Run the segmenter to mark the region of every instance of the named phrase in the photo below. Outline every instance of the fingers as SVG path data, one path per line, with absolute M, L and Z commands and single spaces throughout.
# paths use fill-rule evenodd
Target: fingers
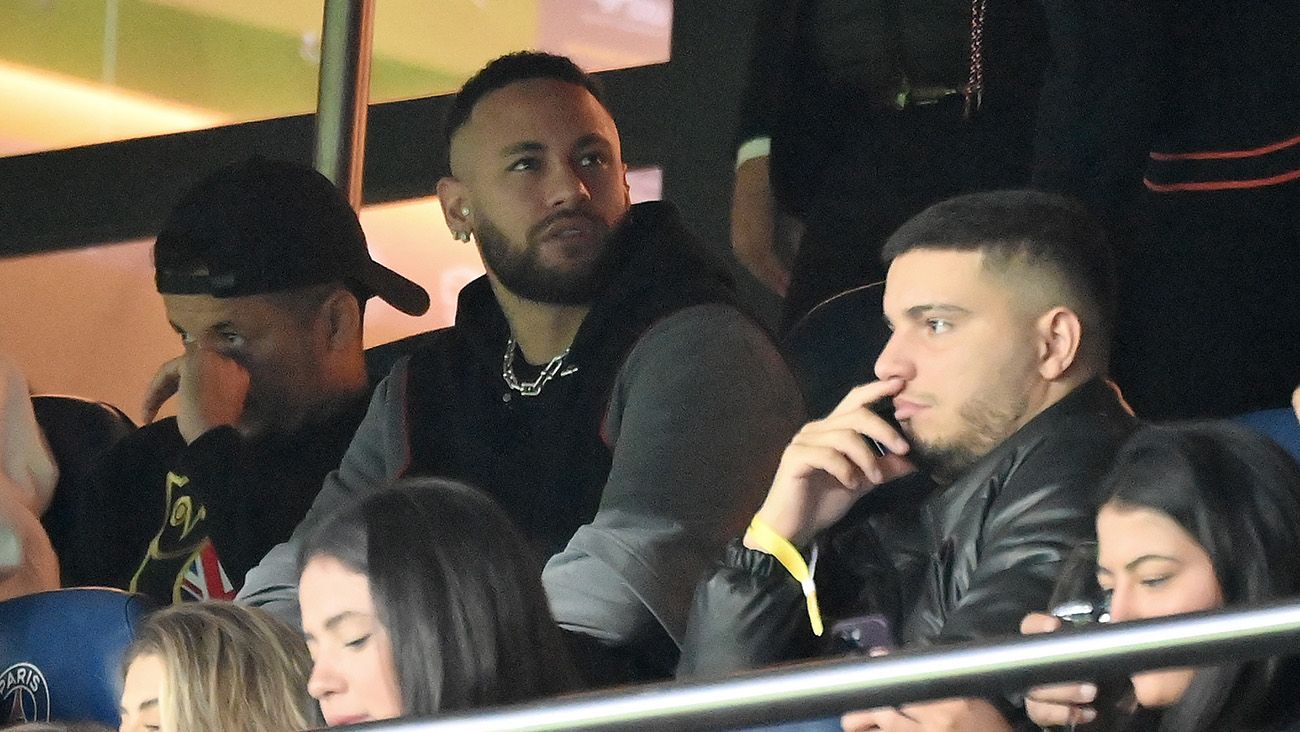
M 847 488 L 858 488 L 864 477 L 873 484 L 883 483 L 883 471 L 878 462 L 876 453 L 870 448 L 858 430 L 852 427 L 829 428 L 816 423 L 807 426 L 796 435 L 787 449 L 790 458 L 822 470 L 836 477 Z
M 251 380 L 248 371 L 234 360 L 212 349 L 200 348 L 191 351 L 181 368 L 180 401 L 177 417 L 182 436 L 190 443 L 212 428 L 225 425 L 236 426 L 242 418 Z
M 196 351 L 192 360 L 193 374 L 200 383 L 205 382 L 214 384 L 218 391 L 227 392 L 234 392 L 240 395 L 246 391 L 250 378 L 247 370 L 236 361 L 212 349 L 202 348 Z
M 891 397 L 901 392 L 904 385 L 903 379 L 892 378 L 886 380 L 876 381 L 861 385 L 850 390 L 831 413 L 829 416 L 834 416 L 865 407 L 874 402 L 886 397 Z
M 1088 683 L 1070 683 L 1035 687 L 1026 696 L 1026 710 L 1035 723 L 1043 726 L 1076 724 L 1089 722 L 1096 718 L 1096 711 L 1088 705 L 1095 701 L 1097 693 L 1096 685 Z
M 178 392 L 180 384 L 180 373 L 185 357 L 179 356 L 162 364 L 153 376 L 146 390 L 141 410 L 144 423 L 152 422 L 163 404 Z
M 878 458 L 877 461 L 881 467 L 883 479 L 881 482 L 888 482 L 912 473 L 917 471 L 916 466 L 909 460 L 903 456 L 890 453 Z
M 901 379 L 891 379 L 886 381 L 877 381 L 857 387 L 848 393 L 825 419 L 809 424 L 827 428 L 846 427 L 854 429 L 884 446 L 886 450 L 895 454 L 906 454 L 910 449 L 909 443 L 896 427 L 870 407 L 875 403 L 900 393 L 904 383 Z
M 1095 710 L 1087 706 L 1095 700 L 1097 692 L 1096 685 L 1089 683 L 1068 683 L 1035 687 L 1026 696 L 1026 709 L 1033 721 L 1041 726 L 1065 726 L 1090 722 L 1097 716 Z M 1020 629 L 1021 634 L 1037 634 L 1054 632 L 1062 626 L 1060 619 L 1044 613 L 1030 613 L 1021 620 Z
M 874 709 L 847 713 L 841 719 L 841 725 L 845 732 L 865 732 L 873 730 L 889 731 L 896 730 L 918 730 L 922 728 L 917 721 L 900 709 L 891 707 L 883 707 Z
M 1020 625 L 1020 632 L 1023 634 L 1037 634 L 1053 632 L 1059 629 L 1062 623 L 1059 618 L 1043 613 L 1030 613 L 1023 618 Z
M 1062 684 L 1033 688 L 1026 697 L 1026 711 L 1034 722 L 1041 726 L 1067 726 L 1071 724 L 1083 724 L 1093 721 L 1096 717 L 1096 711 L 1089 704 L 1096 699 L 1096 687 L 1091 684 Z

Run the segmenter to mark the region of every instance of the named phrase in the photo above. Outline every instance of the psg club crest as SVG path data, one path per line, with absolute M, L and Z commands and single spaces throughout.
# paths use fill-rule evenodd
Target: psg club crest
M 0 675 L 0 720 L 4 720 L 0 726 L 18 722 L 49 721 L 50 702 L 47 682 L 39 668 L 29 663 L 18 663 L 7 668 Z

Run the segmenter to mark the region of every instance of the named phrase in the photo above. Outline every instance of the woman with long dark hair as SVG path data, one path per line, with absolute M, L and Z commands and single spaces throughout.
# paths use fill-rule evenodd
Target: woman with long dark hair
M 516 702 L 570 690 L 577 685 L 568 648 L 550 613 L 540 579 L 542 565 L 499 506 L 481 491 L 449 480 L 409 479 L 371 496 L 320 525 L 301 547 L 299 591 L 303 628 L 315 664 L 308 687 L 330 725 L 406 716 L 430 716 L 449 711 Z
M 1143 427 L 1123 445 L 1102 486 L 1107 498 L 1097 517 L 1099 582 L 1110 595 L 1112 623 L 1263 602 L 1296 595 L 1300 588 L 1300 468 L 1281 448 L 1255 431 L 1229 423 L 1206 422 Z M 1247 661 L 1228 659 L 1214 667 L 1148 670 L 1130 676 L 1139 711 L 1116 724 L 1118 728 L 1185 732 L 1281 730 L 1300 723 L 1300 659 L 1291 656 Z M 1088 706 L 1096 690 L 1091 685 L 1068 684 L 1031 690 L 1026 703 L 1030 715 L 1038 724 L 1055 725 L 1091 721 L 1096 713 Z M 1021 626 L 1028 633 L 1056 628 L 1056 620 L 1032 614 Z

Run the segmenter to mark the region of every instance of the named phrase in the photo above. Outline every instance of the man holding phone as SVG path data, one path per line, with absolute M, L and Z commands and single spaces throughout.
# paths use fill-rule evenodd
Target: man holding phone
M 891 236 L 882 254 L 889 267 L 883 306 L 892 334 L 874 366 L 879 380 L 853 389 L 828 417 L 805 425 L 786 449 L 768 495 L 742 540 L 735 541 L 698 590 L 679 674 L 696 676 L 717 674 L 825 652 L 822 622 L 873 613 L 889 618 L 900 646 L 932 645 L 1014 633 L 1024 613 L 1045 605 L 1060 561 L 1074 544 L 1091 537 L 1096 483 L 1114 450 L 1136 421 L 1106 380 L 1113 297 L 1113 263 L 1100 228 L 1079 205 L 1058 196 L 1026 191 L 1002 191 L 957 197 L 925 209 Z M 1018 712 L 1000 700 L 951 700 L 850 714 L 845 729 L 995 729 Z M 870 407 L 888 399 L 897 427 Z M 885 447 L 884 455 L 871 448 L 868 438 Z

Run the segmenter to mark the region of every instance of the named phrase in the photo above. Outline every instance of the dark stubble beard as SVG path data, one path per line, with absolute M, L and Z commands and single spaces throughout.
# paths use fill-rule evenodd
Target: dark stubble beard
M 1009 403 L 997 406 L 989 400 L 977 398 L 967 401 L 958 412 L 966 427 L 957 436 L 946 442 L 928 442 L 917 437 L 910 429 L 910 425 L 904 424 L 904 432 L 911 445 L 908 458 L 941 485 L 951 484 L 982 458 L 1016 432 L 1028 406 L 1028 399 L 1024 394 L 1012 396 Z
M 476 224 L 475 233 L 484 260 L 503 286 L 514 294 L 532 301 L 560 305 L 581 305 L 590 303 L 608 287 L 613 275 L 613 248 L 610 241 L 610 227 L 594 214 L 583 211 L 564 211 L 553 214 L 528 230 L 523 251 L 512 251 L 511 243 L 504 233 L 490 221 L 480 218 Z M 601 243 L 598 255 L 585 266 L 564 270 L 544 267 L 540 261 L 540 241 L 548 227 L 558 220 L 574 216 L 586 219 L 596 226 Z

